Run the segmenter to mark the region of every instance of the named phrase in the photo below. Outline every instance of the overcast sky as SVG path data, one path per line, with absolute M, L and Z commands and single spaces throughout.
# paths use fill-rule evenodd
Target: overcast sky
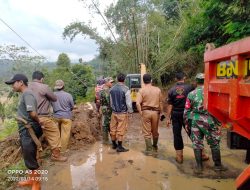
M 91 20 L 94 27 L 97 27 L 99 33 L 104 36 L 110 35 L 107 31 L 105 32 L 103 23 L 99 15 L 91 14 L 89 10 L 82 1 L 76 0 L 0 0 L 0 18 L 6 22 L 9 25 L 31 45 L 36 50 L 50 61 L 56 61 L 58 56 L 62 52 L 67 53 L 72 61 L 76 61 L 81 57 L 84 61 L 88 61 L 94 58 L 98 53 L 98 47 L 93 40 L 85 39 L 81 36 L 78 36 L 71 44 L 69 40 L 63 40 L 62 35 L 64 27 L 75 21 L 83 21 L 87 23 Z M 29 47 L 22 40 L 0 21 L 0 45 L 14 44 L 18 46 L 24 46 Z M 114 0 L 100 0 L 100 7 L 102 12 L 113 2 L 117 2 Z

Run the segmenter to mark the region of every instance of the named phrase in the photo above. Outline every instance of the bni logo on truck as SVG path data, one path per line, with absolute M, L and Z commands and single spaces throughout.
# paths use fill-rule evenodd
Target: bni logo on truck
M 248 58 L 243 61 L 243 67 L 239 67 L 239 61 L 237 60 L 232 60 L 222 61 L 218 63 L 217 62 L 216 70 L 216 74 L 217 78 L 222 79 L 226 78 L 227 79 L 234 78 L 238 78 L 239 74 L 242 68 L 243 77 L 250 76 L 250 58 Z

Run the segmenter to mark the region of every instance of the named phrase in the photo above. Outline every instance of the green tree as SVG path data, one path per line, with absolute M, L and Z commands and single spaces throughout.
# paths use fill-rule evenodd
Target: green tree
M 169 82 L 177 70 L 184 70 L 188 76 L 192 76 L 198 71 L 203 71 L 203 56 L 206 43 L 211 42 L 218 46 L 237 40 L 250 35 L 250 16 L 249 11 L 250 5 L 247 0 L 235 0 L 231 1 L 227 0 L 149 0 L 118 0 L 116 4 L 112 4 L 104 13 L 108 22 L 108 28 L 115 30 L 118 36 L 117 40 L 105 39 L 101 38 L 97 33 L 95 29 L 92 29 L 91 25 L 86 26 L 84 23 L 73 23 L 66 27 L 64 31 L 64 36 L 74 40 L 76 35 L 82 34 L 96 40 L 99 45 L 99 57 L 102 61 L 98 68 L 102 67 L 102 74 L 109 75 L 115 72 L 120 71 L 127 73 L 130 72 L 138 72 L 138 63 L 145 63 L 148 71 L 152 74 L 154 78 L 165 82 Z M 95 6 L 99 5 L 95 0 Z M 101 14 L 99 10 L 98 14 Z
M 214 43 L 217 47 L 250 35 L 249 25 L 250 21 L 250 17 L 247 10 L 249 10 L 249 5 L 246 1 L 236 0 L 232 1 L 224 0 L 219 1 L 213 0 L 207 0 L 181 1 L 173 0 L 171 1 L 166 1 L 163 5 L 163 9 L 166 14 L 166 23 L 168 26 L 165 31 L 169 36 L 164 38 L 164 40 L 166 46 L 158 57 L 157 64 L 153 71 L 154 75 L 167 76 L 173 76 L 173 73 L 177 70 L 184 70 L 189 76 L 193 76 L 198 71 L 203 71 L 204 67 L 203 60 L 203 56 L 206 43 Z M 174 14 L 167 14 L 172 12 L 170 11 L 174 11 Z
M 59 54 L 59 55 L 56 63 L 58 67 L 62 67 L 67 68 L 69 67 L 71 62 L 67 54 L 66 53 L 63 53 Z
M 56 80 L 63 80 L 65 84 L 65 91 L 71 93 L 75 101 L 76 100 L 81 99 L 86 96 L 86 95 L 88 88 L 93 86 L 95 77 L 94 76 L 91 66 L 83 64 L 73 64 L 66 68 L 65 67 L 57 66 L 58 67 L 51 71 L 45 71 L 45 79 L 47 84 L 53 88 Z
M 102 60 L 102 68 L 100 74 L 101 75 L 108 75 L 111 73 L 116 72 L 117 67 L 116 66 L 112 60 L 115 60 L 114 56 L 115 56 L 118 51 L 116 48 L 117 47 L 110 38 L 105 39 L 100 36 L 96 31 L 96 29 L 88 25 L 83 22 L 74 22 L 64 28 L 64 30 L 63 35 L 64 39 L 69 38 L 72 42 L 77 35 L 83 35 L 84 37 L 88 37 L 87 36 L 91 39 L 95 40 L 99 47 L 100 52 L 99 56 Z
M 89 87 L 93 86 L 95 79 L 91 67 L 87 65 L 78 64 L 74 64 L 71 68 L 72 80 L 69 81 L 68 86 L 69 87 L 66 87 L 68 90 L 73 96 L 75 100 L 80 99 L 86 96 L 88 88 Z

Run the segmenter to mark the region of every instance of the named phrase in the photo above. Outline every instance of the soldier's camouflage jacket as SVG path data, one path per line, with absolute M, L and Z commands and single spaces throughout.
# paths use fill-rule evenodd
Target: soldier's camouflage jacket
M 189 93 L 187 98 L 186 101 L 184 113 L 184 120 L 187 125 L 188 121 L 188 120 L 199 121 L 204 121 L 208 123 L 209 125 L 213 124 L 217 125 L 221 125 L 219 121 L 210 114 L 209 113 L 206 109 L 205 111 L 203 104 L 204 100 L 204 87 L 202 86 L 198 86 L 196 89 Z
M 106 119 L 109 120 L 110 120 L 112 112 L 112 111 L 110 103 L 110 88 L 104 85 L 103 89 L 100 92 L 100 103 L 102 111 L 103 116 L 108 118 Z M 109 124 L 105 122 L 106 125 Z

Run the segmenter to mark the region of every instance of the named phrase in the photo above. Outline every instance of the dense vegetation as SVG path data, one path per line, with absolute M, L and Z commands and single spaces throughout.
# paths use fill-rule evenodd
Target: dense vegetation
M 111 38 L 105 38 L 98 34 L 95 28 L 85 22 L 74 22 L 64 28 L 63 37 L 74 41 L 75 36 L 80 34 L 94 39 L 99 45 L 99 56 L 87 64 L 80 59 L 78 63 L 72 63 L 67 54 L 63 53 L 59 55 L 56 63 L 47 63 L 44 57 L 30 55 L 29 51 L 24 47 L 17 47 L 13 45 L 3 46 L 0 45 L 0 62 L 1 66 L 0 75 L 0 92 L 2 96 L 7 94 L 12 90 L 2 83 L 5 80 L 15 73 L 24 73 L 31 79 L 32 72 L 36 70 L 42 70 L 45 74 L 46 82 L 53 88 L 55 80 L 60 79 L 65 81 L 66 91 L 70 92 L 76 101 L 82 101 L 88 95 L 87 99 L 93 96 L 87 90 L 88 86 L 91 92 L 97 76 L 115 76 L 118 71 L 129 73 L 134 73 L 139 72 L 139 67 L 140 63 L 145 63 L 149 73 L 151 73 L 156 81 L 166 83 L 173 79 L 174 72 L 178 70 L 182 70 L 190 77 L 199 71 L 203 71 L 203 56 L 205 44 L 209 42 L 214 43 L 217 47 L 250 35 L 250 3 L 246 0 L 163 0 L 118 0 L 115 4 L 111 4 L 103 14 L 100 10 L 98 0 L 92 0 L 89 6 L 91 11 L 101 16 L 105 22 L 107 27 L 111 34 Z M 13 109 L 8 108 L 2 102 L 0 105 L 0 116 L 3 120 Z M 88 5 L 86 0 L 81 0 L 83 3 Z
M 111 29 L 118 35 L 111 35 L 112 38 L 102 38 L 91 25 L 84 22 L 75 22 L 65 27 L 63 35 L 66 38 L 74 39 L 76 35 L 81 34 L 96 40 L 100 47 L 100 53 L 99 57 L 102 61 L 103 75 L 112 75 L 118 71 L 135 72 L 139 72 L 139 63 L 145 63 L 149 72 L 152 73 L 154 78 L 167 82 L 172 78 L 173 74 L 176 70 L 184 70 L 189 77 L 198 71 L 203 71 L 203 55 L 206 43 L 214 43 L 217 47 L 250 35 L 250 16 L 249 12 L 250 4 L 247 0 L 167 0 L 118 0 L 116 4 L 113 4 L 102 14 L 99 9 L 97 0 L 92 2 L 89 8 L 103 17 L 107 24 L 107 29 Z M 82 0 L 85 5 L 88 1 Z
M 75 101 L 78 100 L 78 101 L 82 100 L 86 97 L 88 86 L 91 90 L 92 89 L 95 79 L 92 69 L 92 67 L 86 64 L 81 63 L 75 64 L 71 64 L 69 57 L 65 53 L 61 53 L 58 57 L 58 59 L 56 63 L 56 68 L 51 71 L 48 71 L 44 70 L 47 76 L 46 77 L 46 83 L 53 87 L 56 80 L 60 79 L 64 81 L 65 85 L 65 91 L 71 93 Z

